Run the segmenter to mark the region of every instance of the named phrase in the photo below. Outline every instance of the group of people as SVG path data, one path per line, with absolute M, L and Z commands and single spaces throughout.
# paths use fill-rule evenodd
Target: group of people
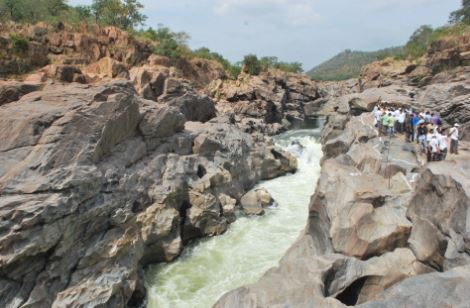
M 396 133 L 404 134 L 407 142 L 416 142 L 420 145 L 421 151 L 427 155 L 428 161 L 438 161 L 445 160 L 449 149 L 450 154 L 458 154 L 459 128 L 459 124 L 455 123 L 452 128 L 448 131 L 442 127 L 442 122 L 438 113 L 424 112 L 418 112 L 398 107 L 396 108 L 384 105 L 374 106 L 373 114 L 375 121 L 375 125 L 378 129 L 379 135 L 384 136 L 395 137 Z

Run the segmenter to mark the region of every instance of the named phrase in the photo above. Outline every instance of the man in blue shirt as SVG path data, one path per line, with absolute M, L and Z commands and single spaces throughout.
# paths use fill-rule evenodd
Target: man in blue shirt
M 412 141 L 416 140 L 418 143 L 417 136 L 417 126 L 420 120 L 417 114 L 415 113 L 413 113 L 413 118 L 412 116 L 411 122 L 413 130 L 413 133 L 411 137 L 411 141 Z

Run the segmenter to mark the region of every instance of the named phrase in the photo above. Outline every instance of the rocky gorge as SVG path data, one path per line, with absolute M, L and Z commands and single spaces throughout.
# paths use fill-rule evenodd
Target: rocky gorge
M 323 155 L 321 176 L 310 202 L 309 219 L 304 231 L 282 259 L 279 266 L 267 271 L 259 281 L 227 293 L 216 303 L 215 307 L 340 307 L 350 306 L 369 307 L 466 307 L 470 301 L 469 229 L 470 197 L 468 176 L 470 165 L 467 151 L 442 162 L 427 163 L 416 146 L 401 139 L 379 136 L 370 112 L 376 104 L 383 102 L 408 108 L 437 111 L 447 122 L 444 126 L 458 122 L 467 125 L 469 77 L 465 65 L 420 78 L 427 80 L 422 85 L 411 82 L 421 68 L 404 63 L 399 64 L 385 61 L 366 66 L 359 80 L 323 85 L 335 89 L 345 89 L 325 98 L 318 112 L 328 117 L 322 135 Z M 433 64 L 428 64 L 427 71 L 433 71 Z M 446 61 L 441 53 L 441 62 Z
M 54 28 L 39 26 L 20 30 L 29 38 L 27 54 L 40 62 L 19 64 L 14 53 L 2 58 L 2 68 L 35 67 L 36 71 L 16 80 L 0 81 L 0 305 L 7 307 L 109 307 L 141 306 L 145 301 L 143 270 L 146 265 L 174 260 L 193 239 L 222 234 L 236 218 L 238 208 L 249 214 L 261 214 L 272 199 L 264 190 L 251 191 L 258 182 L 296 171 L 296 158 L 275 146 L 271 137 L 299 125 L 310 116 L 327 116 L 327 122 L 322 133 L 323 156 L 321 175 L 310 204 L 308 226 L 277 267 L 267 272 L 260 281 L 224 295 L 215 307 L 297 307 L 354 305 L 396 307 L 406 304 L 430 307 L 463 306 L 469 302 L 470 218 L 469 161 L 465 155 L 444 162 L 426 164 L 413 146 L 398 140 L 388 141 L 378 136 L 369 112 L 376 103 L 386 100 L 397 105 L 438 110 L 448 126 L 458 119 L 468 136 L 470 83 L 466 59 L 467 43 L 436 45 L 422 66 L 381 62 L 365 68 L 359 81 L 317 83 L 304 76 L 272 71 L 253 76 L 242 74 L 234 81 L 226 77 L 220 64 L 201 59 L 175 61 L 152 54 L 144 43 L 136 42 L 125 33 L 114 28 L 84 30 L 78 34 L 64 25 Z

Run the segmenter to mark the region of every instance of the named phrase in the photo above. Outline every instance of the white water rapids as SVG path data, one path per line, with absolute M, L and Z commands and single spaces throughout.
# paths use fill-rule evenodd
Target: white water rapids
M 225 293 L 241 286 L 255 282 L 270 268 L 276 266 L 284 254 L 297 238 L 306 225 L 310 197 L 313 193 L 320 171 L 321 146 L 317 140 L 320 129 L 303 129 L 290 131 L 276 138 L 276 143 L 281 147 L 293 153 L 298 159 L 298 172 L 259 184 L 258 187 L 264 187 L 271 193 L 277 204 L 267 209 L 265 215 L 260 217 L 250 217 L 240 216 L 223 235 L 199 241 L 185 248 L 182 256 L 172 263 L 153 266 L 147 272 L 148 308 L 209 308 Z M 296 145 L 297 140 L 302 146 Z

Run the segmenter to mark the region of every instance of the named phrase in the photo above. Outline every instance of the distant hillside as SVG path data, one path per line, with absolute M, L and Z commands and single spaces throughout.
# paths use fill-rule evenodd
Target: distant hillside
M 321 64 L 306 73 L 314 80 L 344 80 L 356 77 L 358 77 L 363 66 L 372 62 L 391 56 L 400 56 L 403 52 L 403 47 L 394 47 L 372 52 L 355 51 L 347 50 L 340 53 L 331 59 Z

